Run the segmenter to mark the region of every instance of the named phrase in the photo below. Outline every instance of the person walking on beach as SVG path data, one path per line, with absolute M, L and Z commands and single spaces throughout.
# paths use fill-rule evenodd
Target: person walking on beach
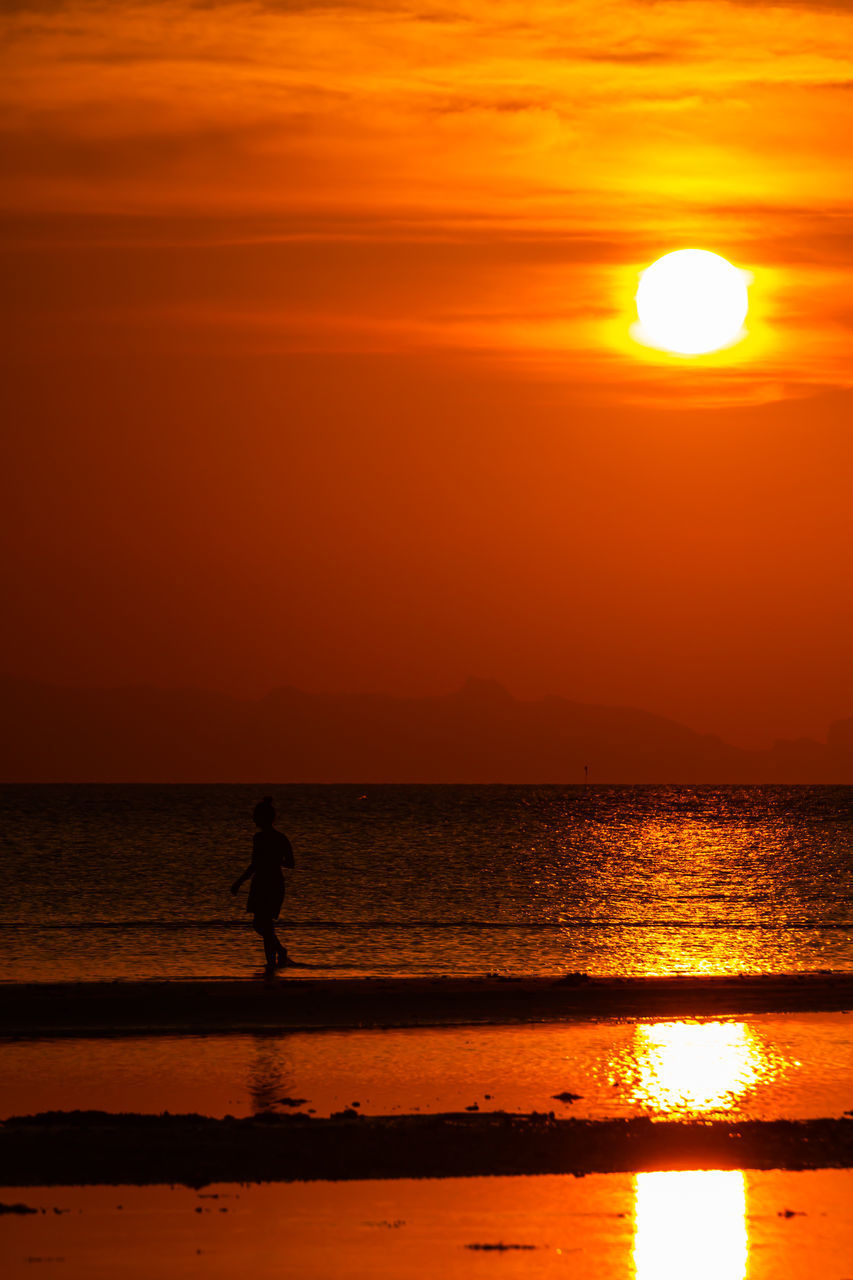
M 286 948 L 277 937 L 274 922 L 278 919 L 284 898 L 285 889 L 283 867 L 295 867 L 292 848 L 288 838 L 274 827 L 276 816 L 271 797 L 265 797 L 254 807 L 253 818 L 259 830 L 254 834 L 252 860 L 246 871 L 231 885 L 231 893 L 236 895 L 244 882 L 251 878 L 246 910 L 253 914 L 252 928 L 263 938 L 267 972 L 290 964 Z

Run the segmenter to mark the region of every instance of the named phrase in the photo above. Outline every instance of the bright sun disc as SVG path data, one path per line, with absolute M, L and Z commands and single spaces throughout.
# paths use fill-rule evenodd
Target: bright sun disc
M 701 355 L 732 344 L 741 337 L 748 308 L 747 276 L 718 254 L 703 249 L 685 249 L 668 253 L 656 261 L 641 274 L 636 299 L 641 338 L 649 345 L 683 355 Z

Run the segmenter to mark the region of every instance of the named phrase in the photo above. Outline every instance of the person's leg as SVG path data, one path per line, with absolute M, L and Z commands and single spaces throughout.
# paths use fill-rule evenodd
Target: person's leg
M 275 967 L 277 950 L 274 926 L 272 920 L 267 917 L 262 917 L 256 914 L 253 918 L 253 929 L 262 937 L 267 967 L 271 968 Z
M 280 967 L 287 963 L 287 948 L 279 939 L 274 930 L 273 935 L 275 944 L 276 958 L 276 964 Z

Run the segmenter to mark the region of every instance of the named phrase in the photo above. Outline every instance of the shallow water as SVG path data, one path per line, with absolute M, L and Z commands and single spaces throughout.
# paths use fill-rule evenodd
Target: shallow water
M 288 1276 L 303 1280 L 420 1280 L 439 1274 L 449 1280 L 499 1277 L 658 1280 L 811 1280 L 816 1274 L 831 1280 L 849 1276 L 853 1244 L 853 1171 L 771 1172 L 699 1171 L 596 1175 L 580 1179 L 556 1176 L 212 1186 L 200 1191 L 162 1187 L 25 1188 L 4 1190 L 3 1199 L 37 1208 L 36 1215 L 0 1217 L 0 1240 L 9 1280 L 37 1275 L 74 1280 L 215 1277 L 251 1274 L 255 1280 Z
M 853 1107 L 853 1014 L 808 1014 L 795 1016 L 761 1015 L 744 1018 L 479 1027 L 214 1036 L 174 1036 L 39 1040 L 6 1043 L 0 1053 L 1 1118 L 53 1109 L 248 1115 L 262 1110 L 294 1110 L 282 1098 L 323 1116 L 357 1103 L 363 1114 L 457 1111 L 476 1105 L 480 1110 L 539 1111 L 597 1119 L 643 1115 L 660 1118 L 754 1118 L 758 1119 L 838 1117 Z M 581 1097 L 563 1103 L 554 1096 L 567 1091 Z
M 258 939 L 248 930 L 243 896 L 232 898 L 227 888 L 249 859 L 252 807 L 260 790 L 274 793 L 298 861 L 286 898 L 284 933 L 295 956 L 333 973 L 468 974 L 497 970 L 544 975 L 580 970 L 599 975 L 853 970 L 853 789 L 845 787 L 707 787 L 273 786 L 8 786 L 0 788 L 3 893 L 0 897 L 0 980 L 44 980 L 119 977 L 223 976 L 245 973 L 261 960 Z

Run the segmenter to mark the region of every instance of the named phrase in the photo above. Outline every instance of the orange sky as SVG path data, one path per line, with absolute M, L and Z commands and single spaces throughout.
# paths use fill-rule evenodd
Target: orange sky
M 3 593 L 9 615 L 0 640 L 0 670 L 58 682 L 195 684 L 247 693 L 286 683 L 317 690 L 447 691 L 472 673 L 498 678 L 520 697 L 547 693 L 650 708 L 745 744 L 824 730 L 830 719 L 851 715 L 851 358 L 853 15 L 829 3 L 454 3 L 99 3 L 14 0 L 0 18 L 0 127 L 3 288 Z M 735 349 L 696 362 L 640 349 L 629 337 L 638 272 L 659 254 L 689 244 L 714 249 L 752 273 L 750 335 Z

